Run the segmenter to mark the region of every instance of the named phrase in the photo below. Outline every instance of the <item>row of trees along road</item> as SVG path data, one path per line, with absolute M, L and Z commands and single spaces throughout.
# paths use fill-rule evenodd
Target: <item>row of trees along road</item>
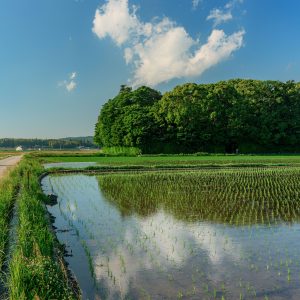
M 100 146 L 110 147 L 114 146 L 137 147 L 141 149 L 143 153 L 182 153 L 205 152 L 226 152 L 231 153 L 239 149 L 239 152 L 295 152 L 300 151 L 300 84 L 293 81 L 284 82 L 235 79 L 211 84 L 194 84 L 190 83 L 178 86 L 163 95 L 156 90 L 143 86 L 135 90 L 122 85 L 118 95 L 102 106 L 95 129 L 95 142 Z

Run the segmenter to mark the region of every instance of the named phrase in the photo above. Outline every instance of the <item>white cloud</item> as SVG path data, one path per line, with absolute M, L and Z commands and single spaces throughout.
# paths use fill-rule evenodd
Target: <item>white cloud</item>
M 238 4 L 242 4 L 243 2 L 243 0 L 232 0 L 225 4 L 223 11 L 222 9 L 220 9 L 216 8 L 211 10 L 209 15 L 207 18 L 207 20 L 213 20 L 214 22 L 214 27 L 215 27 L 221 24 L 229 21 L 233 19 L 232 11 Z
M 194 57 L 190 59 L 189 64 L 189 68 L 188 72 L 192 75 L 196 76 L 195 75 L 200 72 L 202 73 L 207 69 L 215 65 L 221 61 L 227 58 L 235 51 L 241 47 L 243 43 L 243 37 L 246 31 L 241 30 L 229 36 L 226 35 L 223 30 L 213 30 L 211 34 L 208 39 L 207 43 L 202 46 L 196 53 Z
M 67 82 L 65 86 L 67 90 L 69 92 L 70 92 L 75 89 L 77 85 L 75 81 L 71 80 L 73 81 L 70 81 L 68 84 Z
M 134 12 L 130 13 L 128 5 L 128 0 L 110 0 L 100 8 L 96 10 L 96 12 L 93 23 L 93 31 L 99 38 L 103 38 L 109 36 L 119 45 L 121 45 L 129 39 L 131 33 L 137 30 L 140 24 L 135 14 L 135 7 L 133 7 L 133 11 Z
M 227 9 L 231 9 L 238 4 L 242 4 L 243 2 L 243 0 L 233 0 L 229 2 L 225 5 L 226 10 Z
M 226 12 L 219 9 L 214 9 L 212 10 L 211 10 L 209 15 L 207 18 L 207 20 L 213 20 L 214 22 L 214 27 L 215 27 L 232 19 L 233 17 L 231 11 L 228 11 Z
M 160 83 L 176 78 L 195 76 L 199 76 L 207 69 L 228 58 L 231 54 L 242 46 L 245 32 L 242 30 L 227 36 L 223 30 L 213 30 L 205 44 L 201 44 L 198 40 L 193 39 L 183 27 L 178 25 L 167 17 L 162 19 L 154 18 L 151 23 L 145 23 L 140 20 L 136 13 L 136 7 L 132 6 L 130 10 L 128 4 L 128 0 L 107 0 L 106 4 L 97 9 L 93 23 L 93 32 L 101 39 L 109 36 L 116 44 L 124 50 L 124 58 L 127 64 L 132 64 L 134 72 L 131 82 L 134 86 L 147 85 L 154 86 Z
M 77 84 L 75 80 L 77 76 L 77 72 L 73 72 L 71 73 L 70 74 L 68 80 L 65 80 L 63 81 L 58 84 L 59 87 L 63 87 L 69 92 L 73 91 L 77 86 Z
M 127 64 L 128 64 L 132 61 L 133 57 L 133 53 L 134 54 L 131 48 L 126 48 L 124 51 L 124 56 L 126 63 Z
M 192 6 L 193 10 L 197 9 L 197 8 L 199 5 L 201 0 L 192 0 Z
M 76 72 L 72 72 L 70 75 L 70 79 L 72 80 L 76 78 L 77 74 Z

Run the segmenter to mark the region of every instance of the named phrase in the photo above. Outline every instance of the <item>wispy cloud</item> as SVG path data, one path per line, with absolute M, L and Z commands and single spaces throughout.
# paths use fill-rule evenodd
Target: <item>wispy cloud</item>
M 69 81 L 71 82 L 65 84 L 65 86 L 68 92 L 70 92 L 74 90 L 76 88 L 77 84 L 76 82 L 72 80 L 73 81 Z
M 76 80 L 77 76 L 77 72 L 72 72 L 72 74 L 71 72 L 69 76 L 68 79 L 69 80 L 65 80 L 59 83 L 58 86 L 63 87 L 69 92 L 73 91 L 77 86 L 77 84 L 75 80 Z
M 285 68 L 285 72 L 286 70 L 287 72 L 291 70 L 292 69 L 294 64 L 290 62 L 290 63 L 287 64 Z
M 72 80 L 75 79 L 77 75 L 77 73 L 76 72 L 72 72 L 69 77 L 71 81 Z
M 192 6 L 193 10 L 196 10 L 202 0 L 192 0 Z
M 224 23 L 225 23 L 233 19 L 232 11 L 235 7 L 238 3 L 239 4 L 243 3 L 243 0 L 232 0 L 225 4 L 224 8 L 223 9 L 217 8 L 215 8 L 211 10 L 209 16 L 208 14 L 207 20 L 213 20 L 213 26 L 216 27 L 221 24 Z
M 234 8 L 237 4 L 241 4 L 245 1 L 243 0 L 231 0 L 233 1 L 229 1 L 225 6 L 226 9 L 230 9 Z
M 231 12 L 232 11 L 226 11 L 228 12 L 218 9 L 215 9 L 211 10 L 209 15 L 207 18 L 207 20 L 213 20 L 214 22 L 214 27 L 215 27 L 232 19 L 233 18 Z
M 137 8 L 134 6 L 129 7 L 128 0 L 107 0 L 105 4 L 96 10 L 95 16 L 93 22 L 93 32 L 101 39 L 109 37 L 120 47 L 124 50 L 124 58 L 127 64 L 133 65 L 133 77 L 130 83 L 135 86 L 146 85 L 154 86 L 161 83 L 177 78 L 196 76 L 200 75 L 206 70 L 226 59 L 235 51 L 242 47 L 243 41 L 244 29 L 227 36 L 223 30 L 213 30 L 204 45 L 191 37 L 184 27 L 178 25 L 173 21 L 166 17 L 162 19 L 154 18 L 152 22 L 145 23 L 141 21 L 137 15 Z

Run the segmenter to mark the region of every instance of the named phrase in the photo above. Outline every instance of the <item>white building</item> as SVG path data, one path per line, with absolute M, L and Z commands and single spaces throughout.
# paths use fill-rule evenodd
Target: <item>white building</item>
M 19 151 L 17 152 L 23 151 L 23 150 L 22 146 L 18 146 L 17 148 L 16 146 L 16 151 Z

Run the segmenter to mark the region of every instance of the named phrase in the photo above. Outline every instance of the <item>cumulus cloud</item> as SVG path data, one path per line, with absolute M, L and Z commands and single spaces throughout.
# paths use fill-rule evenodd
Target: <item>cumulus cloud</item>
M 77 85 L 76 81 L 75 81 L 77 76 L 77 72 L 73 72 L 69 74 L 68 80 L 61 81 L 58 85 L 61 87 L 63 87 L 69 92 L 73 91 L 76 87 Z
M 96 12 L 93 23 L 93 31 L 99 38 L 103 38 L 109 36 L 119 45 L 121 45 L 129 39 L 131 34 L 133 34 L 137 31 L 140 24 L 135 13 L 136 9 L 133 5 L 133 12 L 129 12 L 128 0 L 110 0 L 100 8 L 96 10 Z
M 133 77 L 130 83 L 135 86 L 146 85 L 153 86 L 170 80 L 176 78 L 188 77 L 201 75 L 204 71 L 226 59 L 235 51 L 242 47 L 243 42 L 244 30 L 241 30 L 230 35 L 226 35 L 223 30 L 213 30 L 205 43 L 200 44 L 198 40 L 193 39 L 185 29 L 166 17 L 162 19 L 154 18 L 151 22 L 145 23 L 140 20 L 137 15 L 137 10 L 135 6 L 129 7 L 128 0 L 107 0 L 106 4 L 97 9 L 95 15 L 93 23 L 93 32 L 101 39 L 109 37 L 120 47 L 124 50 L 124 58 L 127 64 L 133 65 Z

